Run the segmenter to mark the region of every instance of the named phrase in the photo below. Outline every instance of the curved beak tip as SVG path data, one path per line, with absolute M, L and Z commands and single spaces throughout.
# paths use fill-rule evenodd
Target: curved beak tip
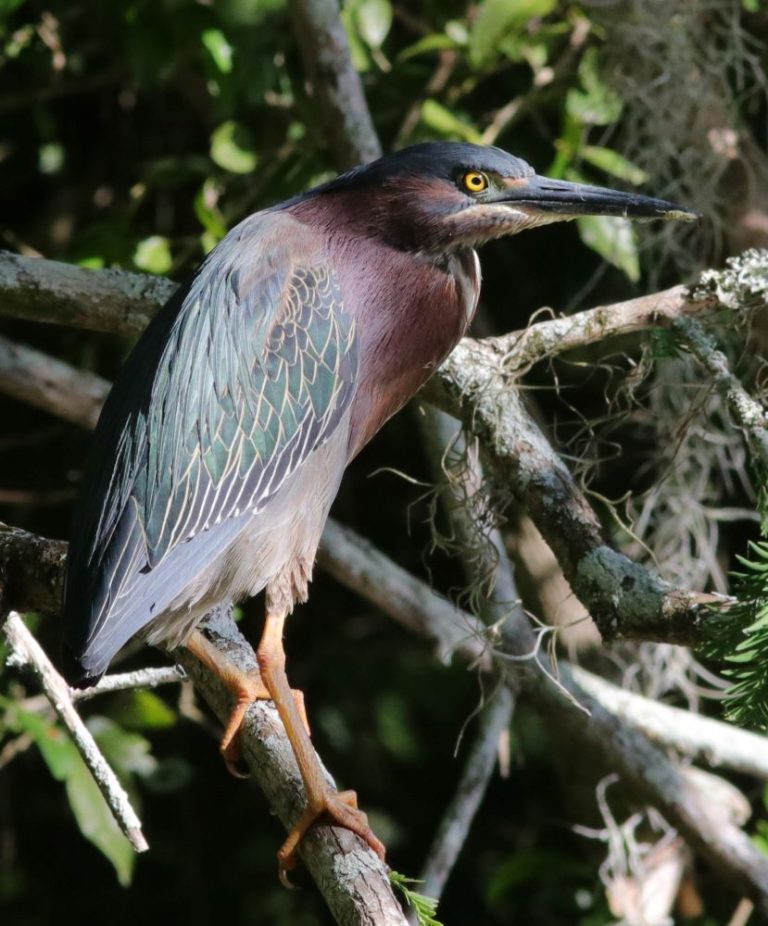
M 661 218 L 672 220 L 676 220 L 690 222 L 698 222 L 704 219 L 703 213 L 684 207 L 675 206 L 665 213 Z
M 638 220 L 664 219 L 690 222 L 702 220 L 702 215 L 694 210 L 661 199 L 568 181 L 553 180 L 533 174 L 526 182 L 504 192 L 500 199 L 512 205 L 524 205 L 536 211 L 560 215 L 565 218 L 586 215 L 621 216 Z

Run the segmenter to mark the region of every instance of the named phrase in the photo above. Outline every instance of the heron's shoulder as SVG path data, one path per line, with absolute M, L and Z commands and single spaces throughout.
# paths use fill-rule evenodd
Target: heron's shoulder
M 294 264 L 306 264 L 323 260 L 326 253 L 326 239 L 320 230 L 305 222 L 290 212 L 276 207 L 252 214 L 233 227 L 208 258 L 207 263 L 212 259 L 217 260 L 253 262 L 254 258 L 271 263 L 279 262 L 287 266 Z

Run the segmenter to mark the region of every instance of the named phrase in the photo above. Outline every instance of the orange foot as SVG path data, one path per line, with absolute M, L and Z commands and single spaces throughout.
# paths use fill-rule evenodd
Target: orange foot
M 300 843 L 307 831 L 318 818 L 325 817 L 333 824 L 349 829 L 363 839 L 379 857 L 383 861 L 385 857 L 385 847 L 370 828 L 366 814 L 358 808 L 356 792 L 352 791 L 335 792 L 329 789 L 321 795 L 319 800 L 307 806 L 278 853 L 279 875 L 281 882 L 287 887 L 293 887 L 286 873 L 298 866 L 297 851 Z
M 229 772 L 234 776 L 242 779 L 249 778 L 250 774 L 244 766 L 242 760 L 242 753 L 239 733 L 246 713 L 251 704 L 258 700 L 273 700 L 262 680 L 258 669 L 248 673 L 242 672 L 232 673 L 227 681 L 228 686 L 233 693 L 236 699 L 220 744 L 220 751 Z M 304 700 L 303 692 L 292 688 L 291 692 L 304 727 L 309 736 L 310 730 Z

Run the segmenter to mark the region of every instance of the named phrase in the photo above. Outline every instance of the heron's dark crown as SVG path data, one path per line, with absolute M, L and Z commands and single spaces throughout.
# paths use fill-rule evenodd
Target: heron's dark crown
M 426 142 L 405 148 L 392 154 L 386 155 L 368 164 L 357 167 L 324 184 L 309 191 L 308 195 L 379 185 L 391 178 L 403 176 L 452 181 L 465 172 L 473 170 L 485 172 L 512 179 L 534 175 L 534 170 L 526 162 L 498 148 L 459 142 Z

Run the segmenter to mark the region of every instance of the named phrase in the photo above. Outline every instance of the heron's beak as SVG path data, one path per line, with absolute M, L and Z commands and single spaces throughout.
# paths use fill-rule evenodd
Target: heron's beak
M 670 202 L 641 195 L 532 175 L 534 176 L 512 180 L 506 189 L 493 196 L 491 201 L 517 207 L 525 207 L 527 212 L 554 214 L 564 217 L 588 215 L 626 216 L 630 218 L 645 219 L 660 218 L 693 221 L 701 217 L 699 213 Z

